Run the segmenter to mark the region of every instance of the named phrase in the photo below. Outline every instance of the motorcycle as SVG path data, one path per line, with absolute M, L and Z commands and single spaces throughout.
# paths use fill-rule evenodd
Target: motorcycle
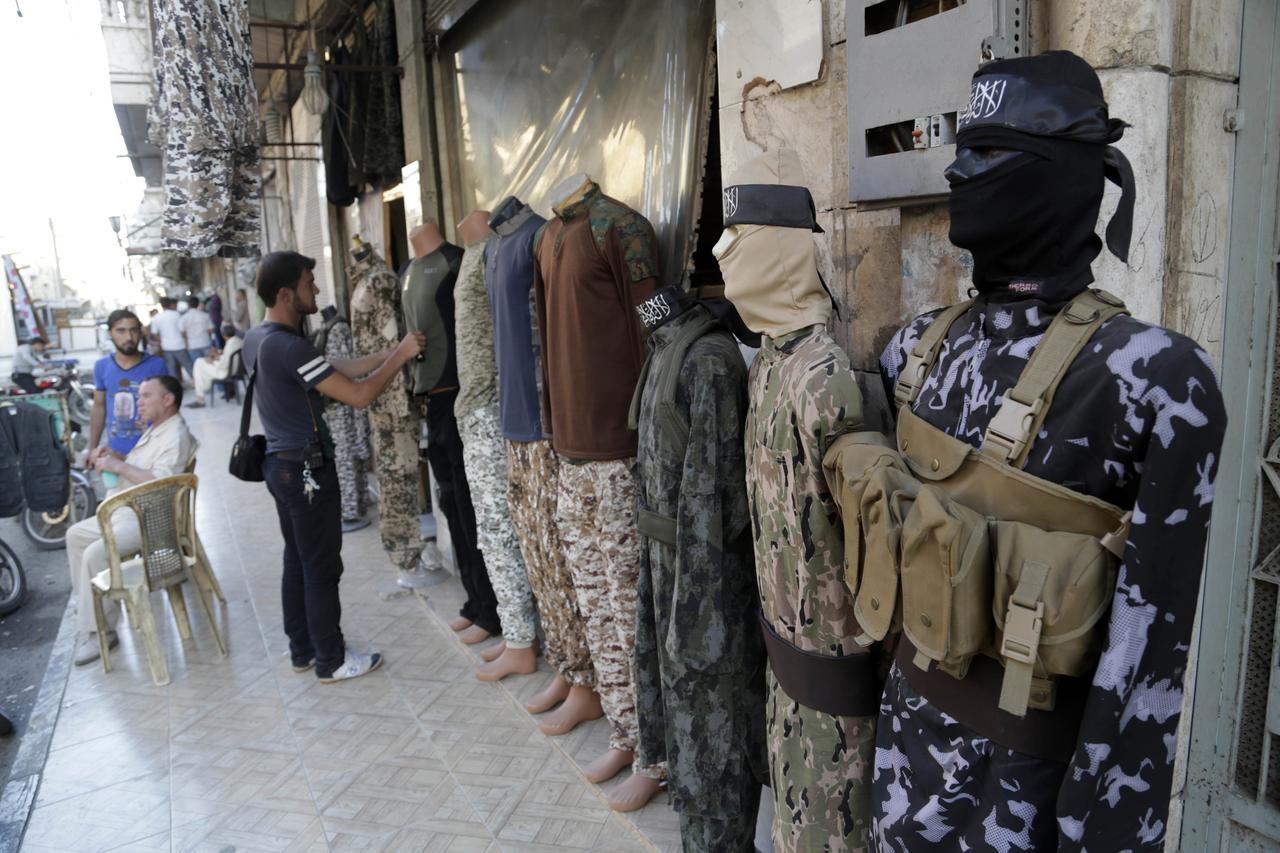
M 41 374 L 36 377 L 35 382 L 39 393 L 58 393 L 66 399 L 69 413 L 73 421 L 83 427 L 89 426 L 92 411 L 93 389 L 91 384 L 86 384 L 81 380 L 78 365 L 79 361 L 76 357 L 58 360 L 51 360 L 45 363 Z M 16 398 L 25 396 L 29 393 L 15 385 L 8 388 L 8 396 Z
M 0 539 L 0 618 L 16 610 L 25 600 L 28 588 L 24 570 L 15 552 L 6 542 Z

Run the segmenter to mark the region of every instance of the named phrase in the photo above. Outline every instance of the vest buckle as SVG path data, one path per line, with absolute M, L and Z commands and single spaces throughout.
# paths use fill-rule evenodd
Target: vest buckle
M 1042 601 L 1035 601 L 1035 608 L 1030 608 L 1011 599 L 1007 612 L 1001 649 L 1001 655 L 1008 660 L 1030 665 L 1034 665 L 1043 625 L 1044 605 Z
M 923 386 L 929 368 L 929 364 L 925 356 L 913 351 L 907 355 L 906 361 L 895 386 L 895 402 L 900 406 L 909 406 L 914 402 Z
M 1029 404 L 1023 403 L 1013 398 L 1012 391 L 1005 396 L 1003 404 L 989 424 L 984 439 L 984 445 L 993 443 L 999 447 L 1005 462 L 1019 458 L 1027 447 L 1033 437 L 1031 433 L 1036 418 L 1043 408 L 1043 399 L 1037 398 Z

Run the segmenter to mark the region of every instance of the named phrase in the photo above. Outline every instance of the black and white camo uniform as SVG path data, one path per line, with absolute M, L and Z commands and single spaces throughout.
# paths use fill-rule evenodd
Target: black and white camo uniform
M 1224 405 L 1210 357 L 1185 336 L 1122 315 L 1103 325 L 1069 368 L 1025 466 L 1027 472 L 1134 511 L 1111 614 L 1105 647 L 1090 690 L 1073 759 L 1067 766 L 1026 756 L 990 742 L 929 704 L 895 666 L 886 684 L 877 739 L 873 791 L 876 840 L 881 851 L 954 850 L 1159 850 L 1163 848 L 1185 671 L 1225 419 Z M 913 410 L 934 426 L 975 446 L 1060 306 L 999 292 L 981 298 L 954 324 Z M 935 316 L 926 314 L 896 333 L 881 356 L 882 377 L 890 400 L 905 357 Z

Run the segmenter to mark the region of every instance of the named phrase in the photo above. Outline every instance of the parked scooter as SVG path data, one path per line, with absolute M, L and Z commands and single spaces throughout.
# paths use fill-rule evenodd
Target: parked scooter
M 23 568 L 15 552 L 6 542 L 0 539 L 0 617 L 5 616 L 17 609 L 25 600 L 27 593 L 27 582 Z
M 73 421 L 84 427 L 88 426 L 91 418 L 93 391 L 92 387 L 81 380 L 78 368 L 79 359 L 74 358 L 50 360 L 44 364 L 41 374 L 36 377 L 35 381 L 40 393 L 55 392 L 62 394 L 66 398 L 69 413 Z M 15 385 L 10 385 L 6 393 L 11 397 L 20 397 L 29 394 L 25 390 Z

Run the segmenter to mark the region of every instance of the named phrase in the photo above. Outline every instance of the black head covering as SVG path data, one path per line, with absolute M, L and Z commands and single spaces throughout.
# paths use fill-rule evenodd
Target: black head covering
M 1110 118 L 1098 76 L 1086 62 L 1071 52 L 1059 51 L 1034 56 L 987 63 L 974 74 L 970 102 L 958 117 L 957 158 L 946 171 L 951 188 L 951 241 L 973 253 L 975 286 L 981 293 L 1001 289 L 1037 295 L 1051 301 L 1068 300 L 1093 281 L 1090 265 L 1103 246 L 1094 231 L 1106 179 L 1121 186 L 1121 202 L 1106 230 L 1106 245 L 1120 260 L 1127 260 L 1134 204 L 1134 176 L 1126 157 L 1110 144 L 1121 139 L 1126 123 Z

